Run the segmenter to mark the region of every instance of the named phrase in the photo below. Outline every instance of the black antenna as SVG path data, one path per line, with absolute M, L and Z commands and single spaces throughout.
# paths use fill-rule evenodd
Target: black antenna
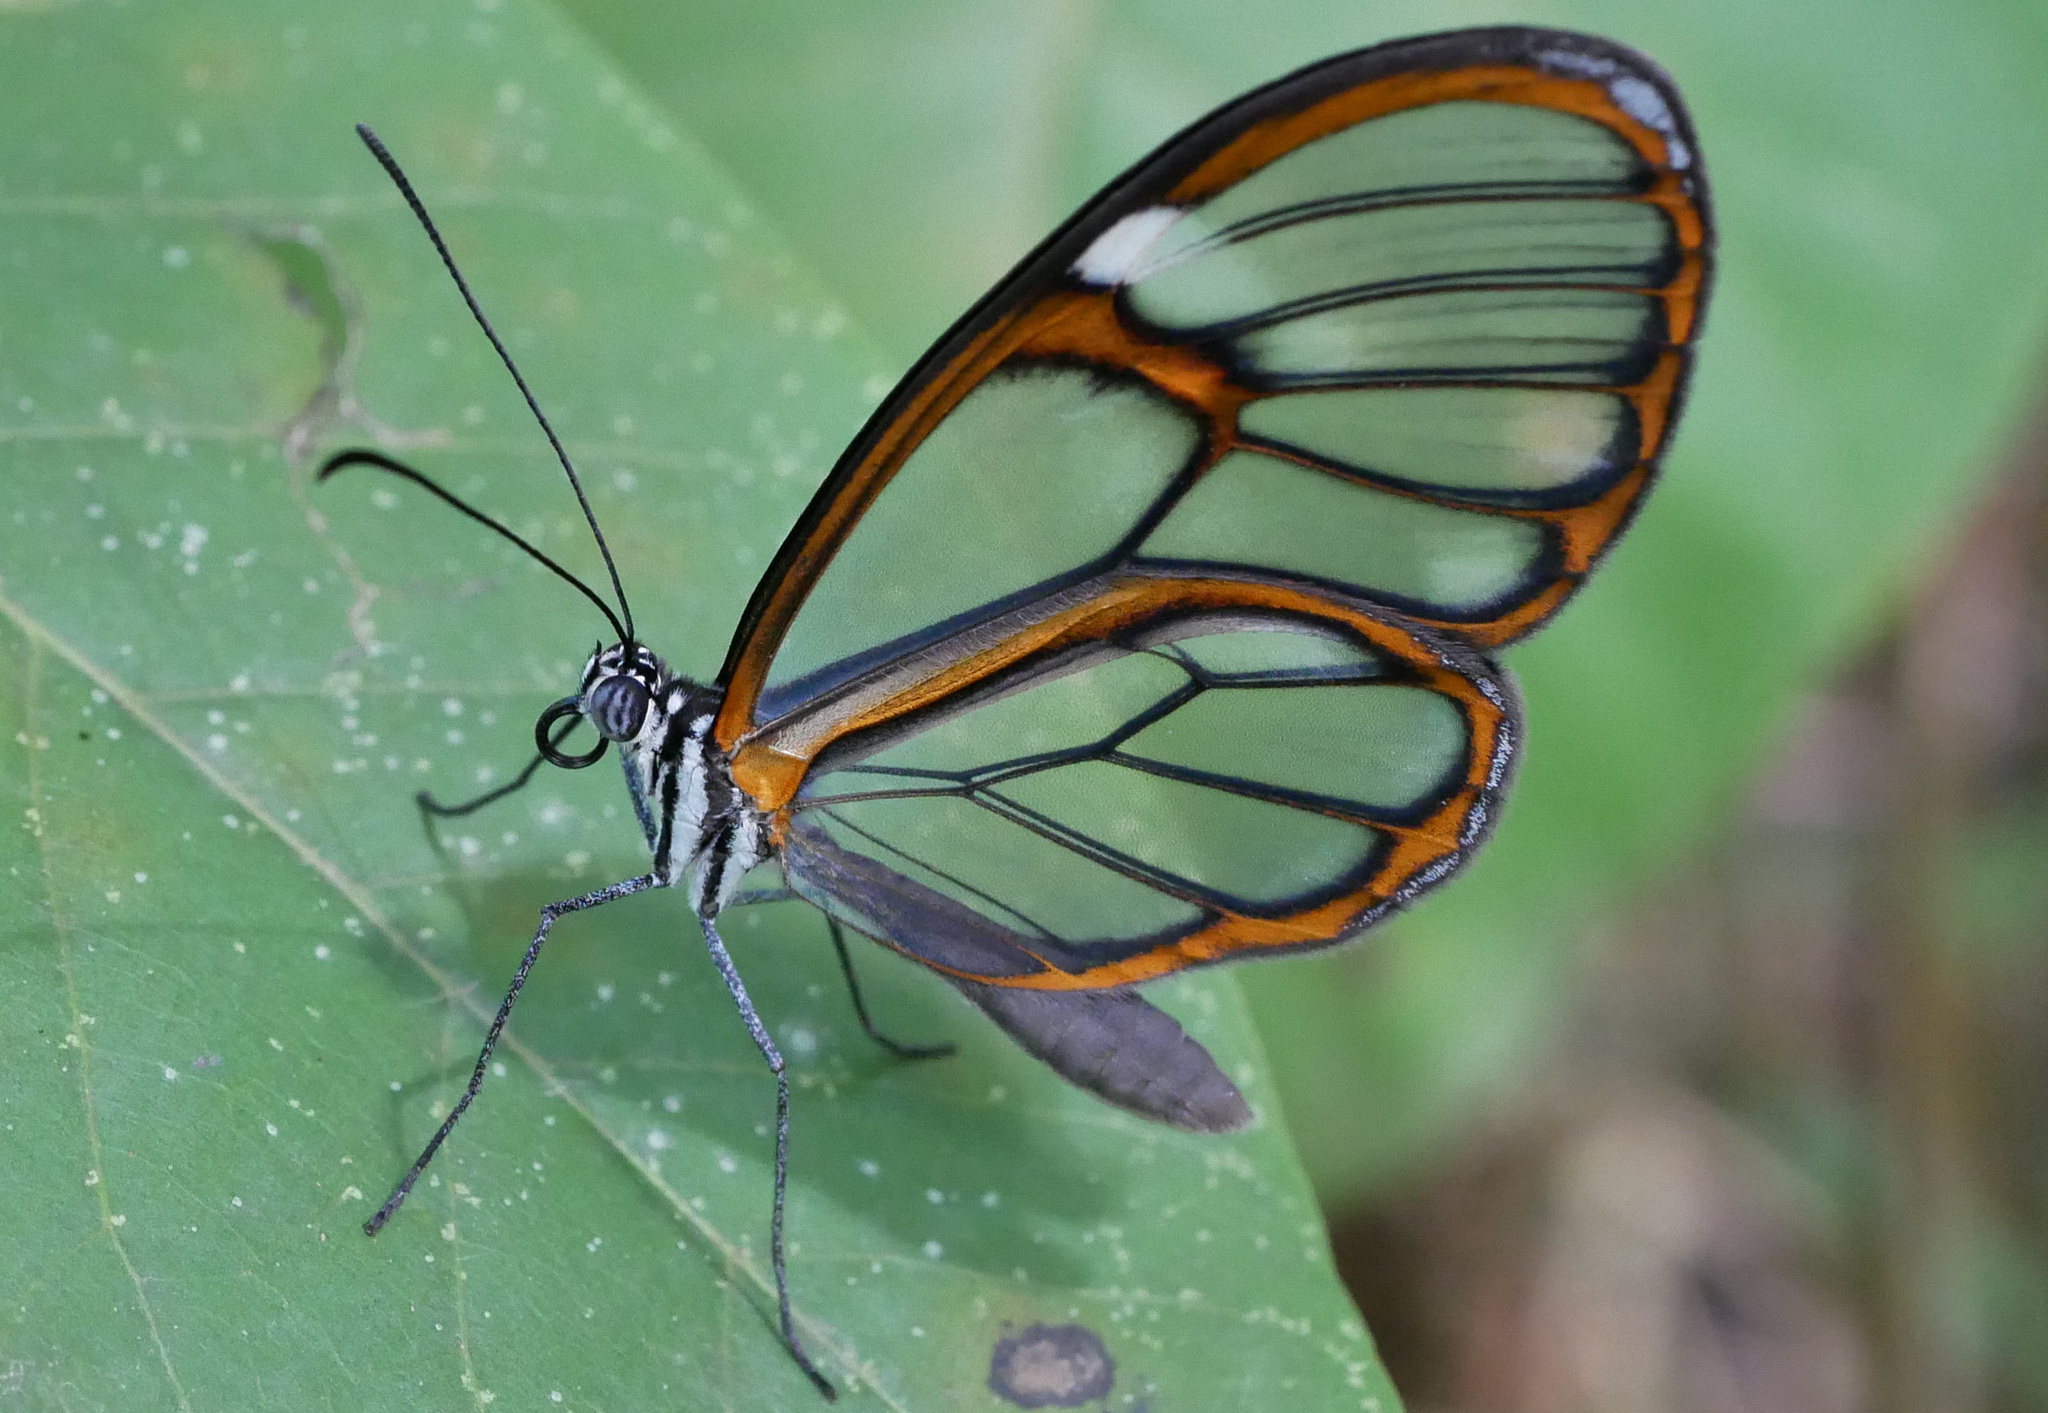
M 336 453 L 325 461 L 316 475 L 316 481 L 323 481 L 336 471 L 350 465 L 368 465 L 398 476 L 420 486 L 463 514 L 495 531 L 585 595 L 607 619 L 622 642 L 632 641 L 629 616 L 624 626 L 608 604 L 578 577 L 495 518 L 473 507 L 417 469 L 374 450 L 359 448 Z
M 433 244 L 468 307 L 511 376 L 552 447 L 571 484 L 603 558 L 624 619 L 621 642 L 634 642 L 632 613 L 614 561 L 579 478 L 563 446 L 510 355 L 480 307 L 454 261 L 443 238 L 401 168 L 381 141 L 366 124 L 355 125 L 359 136 L 399 190 Z M 487 520 L 412 472 L 412 476 L 479 520 Z M 607 612 L 615 627 L 619 626 L 618 618 Z

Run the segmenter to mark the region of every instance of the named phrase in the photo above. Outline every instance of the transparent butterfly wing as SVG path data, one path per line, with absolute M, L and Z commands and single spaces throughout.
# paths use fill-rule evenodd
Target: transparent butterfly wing
M 859 928 L 956 977 L 1037 989 L 1119 986 L 1199 962 L 1339 941 L 1451 873 L 1491 822 L 1520 738 L 1511 685 L 1481 651 L 1527 633 L 1559 608 L 1622 529 L 1650 484 L 1680 402 L 1707 286 L 1710 228 L 1697 146 L 1669 81 L 1630 50 L 1581 36 L 1512 27 L 1386 45 L 1316 65 L 1222 108 L 1152 154 L 1049 239 L 926 355 L 847 451 L 758 588 L 728 658 L 716 734 L 743 789 L 776 819 L 792 886 Z

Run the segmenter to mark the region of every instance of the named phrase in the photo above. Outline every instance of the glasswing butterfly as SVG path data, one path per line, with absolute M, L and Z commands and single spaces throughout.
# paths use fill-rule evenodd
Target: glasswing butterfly
M 1674 86 L 1642 55 L 1587 35 L 1509 26 L 1399 41 L 1325 60 L 1236 99 L 1163 144 L 1056 230 L 920 359 L 843 454 L 758 583 L 714 682 L 678 677 L 638 638 L 618 574 L 572 466 L 395 162 L 366 128 L 361 134 L 408 200 L 554 446 L 603 553 L 617 610 L 566 569 L 420 472 L 371 449 L 337 453 L 320 473 L 366 464 L 410 480 L 518 545 L 593 601 L 613 628 L 573 691 L 539 716 L 534 760 L 508 787 L 431 813 L 465 814 L 520 787 L 543 762 L 581 769 L 616 745 L 653 860 L 647 873 L 549 906 L 497 1014 L 466 1092 L 366 1230 L 383 1226 L 474 1097 L 522 985 L 557 917 L 646 890 L 684 883 L 716 965 L 778 1084 L 772 1256 L 782 1335 L 796 1361 L 829 1398 L 791 1319 L 782 1243 L 789 1081 L 715 925 L 723 908 L 793 893 L 825 913 L 862 1025 L 899 1055 L 946 1053 L 887 1041 L 869 1025 L 841 934 L 848 927 L 936 971 L 1025 1048 L 1068 1080 L 1131 1112 L 1192 1131 L 1223 1132 L 1250 1122 L 1247 1102 L 1204 1049 L 1132 988 L 1186 967 L 1314 949 L 1346 941 L 1453 875 L 1492 828 L 1521 748 L 1521 712 L 1511 676 L 1486 654 L 1547 622 L 1592 570 L 1643 501 L 1680 410 L 1708 288 L 1713 237 L 1701 156 Z M 780 889 L 743 891 L 762 864 L 780 864 Z M 587 721 L 597 744 L 566 754 L 568 732 Z

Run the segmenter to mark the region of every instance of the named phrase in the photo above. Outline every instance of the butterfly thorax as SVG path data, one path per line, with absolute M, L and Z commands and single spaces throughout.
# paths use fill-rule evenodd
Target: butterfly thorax
M 710 735 L 721 693 L 674 672 L 646 648 L 631 643 L 599 648 L 585 666 L 579 703 L 581 714 L 609 741 L 619 744 L 636 810 L 653 856 L 653 872 L 669 885 L 689 874 L 691 904 L 703 916 L 715 915 L 737 891 L 742 878 L 771 848 L 765 817 L 732 782 L 729 758 Z

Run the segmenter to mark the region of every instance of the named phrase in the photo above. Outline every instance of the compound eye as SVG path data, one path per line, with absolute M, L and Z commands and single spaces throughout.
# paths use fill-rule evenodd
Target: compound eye
M 591 689 L 586 706 L 587 717 L 604 738 L 619 742 L 630 740 L 639 733 L 650 704 L 650 695 L 644 684 L 631 676 L 615 675 L 602 680 Z

